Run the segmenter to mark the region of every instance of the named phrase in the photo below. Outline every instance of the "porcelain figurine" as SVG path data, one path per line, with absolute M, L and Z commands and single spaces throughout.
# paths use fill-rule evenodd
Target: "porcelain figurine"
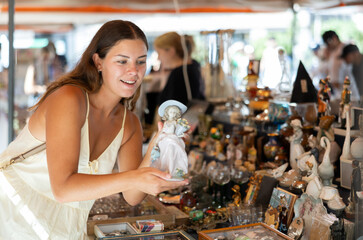
M 325 149 L 325 153 L 324 154 L 322 163 L 319 165 L 318 170 L 319 175 L 322 180 L 324 186 L 328 186 L 332 185 L 332 181 L 334 176 L 334 168 L 330 160 L 329 153 L 330 155 L 330 142 L 328 138 L 326 137 L 322 137 L 320 143 L 321 147 Z
M 315 198 L 305 193 L 304 193 L 295 201 L 294 208 L 294 212 L 295 216 L 294 219 L 301 217 L 304 221 L 304 233 L 301 239 L 303 240 L 307 240 L 311 236 L 311 232 L 313 227 L 314 218 L 315 219 L 319 217 L 322 217 L 326 219 L 330 219 L 331 217 L 327 215 L 327 211 L 321 199 L 319 198 Z
M 332 142 L 335 140 L 333 127 L 331 127 L 335 119 L 335 116 L 331 115 L 328 115 L 321 117 L 319 123 L 319 129 L 317 135 L 317 139 L 319 143 L 321 138 L 321 137 L 325 136 L 326 137 Z
M 182 180 L 184 175 L 188 172 L 188 158 L 185 149 L 185 144 L 182 138 L 185 132 L 189 130 L 190 126 L 186 120 L 181 118 L 182 114 L 188 109 L 185 105 L 175 100 L 169 100 L 161 104 L 158 111 L 159 115 L 164 122 L 163 128 L 157 139 L 151 154 L 152 158 L 152 162 L 151 166 L 170 173 L 172 177 L 171 180 Z
M 326 103 L 327 109 L 326 107 L 325 115 L 330 115 L 331 110 L 330 101 L 331 95 L 331 91 L 330 84 L 331 86 L 330 80 L 330 76 L 327 76 L 324 80 L 325 83 L 323 91 L 323 101 L 327 102 Z
M 318 95 L 317 100 L 318 98 L 318 119 L 319 119 L 323 116 L 331 114 L 330 113 L 330 93 L 331 93 L 328 82 L 329 82 L 330 77 L 329 76 L 325 79 L 321 79 L 319 82 L 319 86 Z
M 340 160 L 351 160 L 353 158 L 351 152 L 351 147 L 350 142 L 351 138 L 350 129 L 350 123 L 346 128 L 346 133 L 344 142 L 341 157 L 340 155 Z M 350 121 L 350 117 L 348 112 L 345 112 L 346 116 L 346 120 L 349 122 Z M 361 148 L 360 146 L 359 148 Z
M 323 99 L 324 99 L 323 93 L 324 87 L 325 84 L 324 79 L 320 79 L 319 86 L 318 94 L 317 100 L 318 98 L 318 120 L 323 116 L 325 115 L 325 112 L 327 108 L 326 103 Z
M 303 134 L 302 129 L 302 125 L 300 119 L 293 119 L 290 124 L 293 129 L 293 135 L 291 135 L 288 139 L 290 143 L 290 164 L 291 168 L 297 171 L 298 171 L 297 163 L 296 161 L 297 157 L 303 154 L 304 150 L 301 144 L 301 142 Z
M 351 92 L 349 89 L 350 83 L 349 77 L 347 75 L 346 77 L 343 84 L 343 89 L 341 95 L 341 99 L 339 109 L 339 116 L 340 120 L 341 128 L 346 128 L 347 124 L 350 125 L 350 123 L 346 117 L 346 113 L 350 114 L 349 113 L 351 104 L 350 102 Z
M 305 175 L 301 179 L 307 182 L 308 182 L 314 178 L 315 176 L 319 176 L 318 171 L 318 166 L 319 150 L 316 137 L 312 135 L 310 135 L 308 139 L 308 144 L 311 149 L 308 151 L 297 157 L 297 165 L 299 169 L 302 173 L 307 173 L 301 175 Z
M 318 199 L 321 193 L 322 189 L 322 182 L 321 182 L 319 177 L 317 176 L 315 176 L 308 184 L 306 188 L 306 194 L 315 198 L 316 199 Z
M 351 178 L 351 190 L 349 200 L 349 204 L 345 211 L 348 216 L 354 216 L 355 212 L 355 209 L 357 201 L 359 201 L 357 193 L 358 192 L 362 191 L 361 171 L 361 170 L 359 166 L 359 161 L 357 160 L 353 160 L 352 163 L 352 169 L 353 167 Z

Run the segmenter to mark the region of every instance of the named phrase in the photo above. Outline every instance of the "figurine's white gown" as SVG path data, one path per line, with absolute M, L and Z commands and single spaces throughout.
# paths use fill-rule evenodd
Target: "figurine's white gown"
M 46 150 L 31 156 L 21 162 L 12 165 L 2 172 L 0 170 L 0 239 L 8 240 L 13 239 L 19 240 L 42 239 L 59 239 L 63 240 L 76 239 L 87 239 L 86 228 L 87 220 L 89 212 L 95 200 L 65 203 L 60 203 L 55 200 L 51 190 L 47 166 Z M 89 109 L 87 109 L 87 116 L 84 124 L 81 130 L 81 144 L 78 169 L 78 173 L 91 174 L 106 174 L 112 172 L 123 137 L 126 107 L 122 127 L 120 131 L 113 141 L 99 158 L 90 162 L 88 119 L 88 115 Z M 10 158 L 18 155 L 43 143 L 32 136 L 27 124 L 18 136 L 0 156 L 0 166 L 8 162 Z
M 157 168 L 163 171 L 168 171 L 174 178 L 177 173 L 176 169 L 182 170 L 185 174 L 188 170 L 188 158 L 185 149 L 185 144 L 183 140 L 175 134 L 176 124 L 165 122 L 162 131 L 157 140 L 160 151 L 160 158 L 154 162 L 152 166 Z

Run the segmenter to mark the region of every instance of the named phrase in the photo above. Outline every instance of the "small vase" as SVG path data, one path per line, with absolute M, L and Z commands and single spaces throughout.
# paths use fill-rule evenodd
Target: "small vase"
M 306 108 L 306 109 L 304 117 L 305 121 L 312 125 L 316 125 L 315 124 L 317 121 L 317 112 L 316 105 L 315 103 L 313 104 L 309 104 Z
M 274 159 L 274 162 L 279 166 L 283 165 L 284 164 L 289 161 L 287 154 L 287 153 L 282 145 L 278 150 Z
M 278 136 L 278 134 L 276 133 L 269 133 L 268 136 L 268 141 L 264 146 L 263 148 L 265 157 L 266 157 L 267 161 L 274 161 L 280 147 Z
M 351 144 L 351 148 L 350 146 L 351 153 L 354 159 L 362 161 L 363 159 L 363 147 L 362 149 L 363 143 L 363 137 L 357 137 Z

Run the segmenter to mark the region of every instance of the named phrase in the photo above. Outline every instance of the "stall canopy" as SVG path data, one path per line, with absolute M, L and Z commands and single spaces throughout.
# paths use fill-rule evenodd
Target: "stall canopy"
M 359 5 L 363 4 L 363 0 L 178 0 L 117 0 L 105 0 L 101 1 L 97 0 L 33 0 L 15 0 L 15 6 L 16 12 L 20 12 L 33 11 L 31 12 L 41 11 L 92 12 L 138 12 L 142 13 L 153 12 L 174 12 L 177 4 L 181 12 L 258 12 L 281 11 L 291 8 L 294 4 L 298 4 L 300 7 L 316 9 L 323 9 L 341 6 Z M 6 4 L 3 4 L 3 10 L 6 10 Z
M 341 8 L 341 6 L 359 6 L 359 11 L 363 10 L 363 0 L 101 0 L 31 0 L 11 0 L 15 2 L 15 19 L 16 29 L 23 29 L 32 28 L 36 25 L 44 27 L 49 30 L 46 24 L 61 25 L 61 29 L 56 29 L 56 31 L 68 31 L 70 25 L 77 24 L 89 24 L 103 22 L 113 18 L 120 17 L 121 14 L 132 17 L 136 15 L 147 14 L 170 14 L 179 13 L 183 14 L 194 13 L 258 13 L 279 12 L 291 9 L 297 10 L 303 8 L 313 11 Z M 8 0 L 0 1 L 0 29 L 7 29 Z M 63 29 L 65 24 L 67 29 Z

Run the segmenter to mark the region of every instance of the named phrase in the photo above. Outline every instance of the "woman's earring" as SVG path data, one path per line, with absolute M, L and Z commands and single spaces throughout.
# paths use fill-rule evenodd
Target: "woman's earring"
M 102 70 L 98 70 L 98 73 L 101 74 L 102 72 Z

